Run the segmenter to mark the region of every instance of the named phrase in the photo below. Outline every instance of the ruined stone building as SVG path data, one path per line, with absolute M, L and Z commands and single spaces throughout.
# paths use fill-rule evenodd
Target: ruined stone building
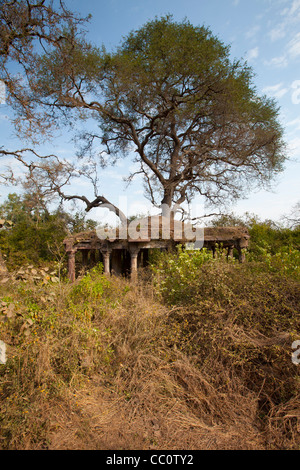
M 147 266 L 150 250 L 154 249 L 167 250 L 173 250 L 178 243 L 191 249 L 199 249 L 206 247 L 215 251 L 217 244 L 228 250 L 226 255 L 233 256 L 233 249 L 237 250 L 240 262 L 244 261 L 244 249 L 248 248 L 249 234 L 245 227 L 218 227 L 198 228 L 186 223 L 159 216 L 150 216 L 132 221 L 127 227 L 122 226 L 115 229 L 101 230 L 79 233 L 66 238 L 64 243 L 68 258 L 68 265 L 69 279 L 73 282 L 76 276 L 76 253 L 81 252 L 79 259 L 80 264 L 85 267 L 96 262 L 102 262 L 104 267 L 104 273 L 127 274 L 135 275 L 139 267 Z

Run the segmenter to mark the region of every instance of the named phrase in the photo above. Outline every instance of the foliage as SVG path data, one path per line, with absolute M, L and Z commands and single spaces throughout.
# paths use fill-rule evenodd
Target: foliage
M 206 27 L 192 25 L 189 21 L 175 22 L 171 16 L 153 19 L 126 37 L 116 51 L 106 55 L 103 91 L 110 109 L 101 109 L 100 120 L 106 145 L 117 155 L 133 143 L 138 154 L 149 197 L 155 203 L 155 195 L 159 198 L 156 202 L 170 205 L 174 202 L 189 200 L 198 192 L 213 201 L 228 197 L 237 197 L 246 190 L 250 181 L 268 181 L 274 172 L 281 171 L 284 158 L 282 151 L 281 132 L 276 104 L 265 96 L 259 97 L 253 83 L 253 70 L 241 61 L 231 61 L 229 47 L 224 44 Z
M 256 246 L 259 246 L 265 248 L 272 254 L 274 254 L 282 249 L 288 247 L 297 249 L 300 248 L 300 232 L 298 227 L 290 228 L 282 224 L 269 220 L 261 220 L 257 215 L 246 212 L 243 216 L 238 216 L 233 213 L 222 215 L 212 220 L 211 225 L 214 226 L 243 226 L 248 228 L 251 238 L 251 242 L 250 251 L 254 251 Z
M 249 249 L 247 253 L 247 259 L 254 262 L 261 263 L 262 269 L 267 269 L 280 272 L 284 275 L 287 274 L 299 278 L 300 272 L 300 231 L 299 227 L 290 228 L 270 220 L 260 220 L 256 215 L 247 213 L 242 217 L 238 217 L 233 214 L 224 215 L 212 221 L 212 226 L 244 226 L 248 228 L 250 236 L 250 242 Z
M 5 257 L 7 264 L 10 268 L 32 263 L 37 264 L 40 262 L 59 260 L 64 257 L 64 249 L 62 244 L 63 240 L 71 230 L 76 232 L 94 228 L 95 222 L 91 220 L 86 220 L 82 214 L 77 213 L 73 216 L 62 210 L 58 209 L 51 213 L 42 201 L 37 202 L 29 193 L 23 195 L 9 194 L 7 199 L 0 207 L 0 217 L 6 218 L 10 221 L 10 225 L 3 228 L 0 232 L 0 249 Z
M 30 170 L 30 180 L 39 188 L 49 193 L 55 193 L 65 200 L 76 199 L 86 204 L 86 210 L 107 204 L 106 198 L 98 194 L 97 165 L 105 166 L 134 148 L 137 162 L 140 167 L 135 173 L 127 175 L 130 182 L 137 173 L 143 174 L 147 196 L 155 203 L 169 205 L 190 201 L 197 194 L 215 203 L 224 202 L 225 198 L 234 199 L 242 196 L 258 184 L 269 183 L 276 174 L 282 171 L 286 157 L 278 107 L 275 101 L 265 96 L 259 96 L 253 80 L 253 70 L 242 60 L 232 60 L 229 48 L 205 26 L 193 26 L 189 21 L 175 22 L 171 16 L 156 18 L 126 36 L 118 48 L 109 53 L 102 47 L 93 46 L 79 28 L 82 22 L 65 10 L 67 15 L 60 19 L 68 25 L 61 41 L 55 36 L 51 43 L 45 38 L 42 50 L 30 55 L 30 67 L 26 67 L 26 100 L 21 101 L 20 108 L 30 125 L 40 127 L 45 132 L 63 124 L 83 140 L 79 158 L 71 163 L 52 155 L 26 164 L 26 155 L 20 151 L 13 155 Z M 88 178 L 94 186 L 95 200 L 89 201 L 85 195 L 67 195 L 64 188 L 74 178 Z M 105 158 L 104 153 L 111 155 L 110 159 Z M 80 121 L 79 129 L 73 124 Z
M 269 445 L 274 439 L 276 432 L 268 418 L 272 419 L 295 438 L 293 418 L 285 419 L 285 424 L 280 421 L 279 415 L 283 416 L 299 401 L 298 389 L 299 383 L 299 373 L 292 364 L 289 349 L 294 340 L 299 339 L 300 263 L 300 250 L 290 250 L 286 252 L 284 248 L 273 255 L 266 251 L 260 253 L 258 261 L 251 253 L 244 265 L 234 262 L 228 262 L 220 249 L 217 258 L 198 253 L 179 252 L 176 256 L 163 255 L 152 268 L 154 272 L 154 285 L 160 299 L 173 307 L 166 326 L 166 334 L 169 338 L 169 342 L 184 354 L 194 357 L 202 371 L 213 371 L 220 376 L 214 380 L 218 384 L 225 368 L 230 367 L 230 375 L 243 377 L 248 390 L 253 390 L 259 398 L 259 406 L 258 415 L 262 423 L 270 423 Z
M 70 391 L 77 387 L 101 364 L 110 363 L 112 352 L 109 343 L 109 331 L 99 333 L 99 330 L 93 322 L 92 317 L 96 315 L 99 320 L 103 316 L 101 308 L 102 298 L 105 297 L 104 304 L 108 303 L 110 298 L 109 281 L 97 271 L 97 280 L 95 270 L 74 287 L 60 283 L 35 283 L 29 280 L 25 284 L 23 280 L 15 280 L 12 292 L 6 284 L 2 289 L 0 311 L 0 329 L 1 339 L 9 346 L 9 357 L 6 364 L 0 366 L 0 389 L 1 401 L 0 410 L 1 432 L 1 448 L 17 448 L 23 442 L 39 442 L 43 447 L 48 428 L 48 417 L 43 410 L 50 404 L 55 405 L 57 400 L 63 403 L 68 395 L 73 396 Z M 80 292 L 85 292 L 86 283 L 90 284 L 89 301 L 81 299 Z M 3 295 L 3 289 L 12 295 Z M 103 286 L 100 291 L 99 286 Z
M 297 236 L 289 232 L 282 232 L 271 224 L 260 225 L 257 220 L 253 223 L 255 248 L 250 251 L 244 264 L 228 258 L 220 245 L 214 258 L 208 250 L 189 251 L 180 246 L 176 253 L 153 251 L 151 258 L 151 273 L 133 280 L 104 275 L 101 263 L 79 276 L 72 285 L 64 277 L 54 276 L 54 265 L 47 270 L 24 266 L 17 277 L 10 274 L 9 282 L 0 281 L 0 336 L 7 348 L 7 362 L 0 365 L 0 448 L 5 449 L 166 449 L 170 448 L 199 449 L 299 449 L 299 371 L 291 359 L 292 343 L 300 336 L 299 313 L 300 292 L 299 252 L 296 248 Z M 275 239 L 279 242 L 272 254 L 270 246 Z
M 247 257 L 249 261 L 257 259 L 256 265 L 261 267 L 262 270 L 267 270 L 281 273 L 282 275 L 286 275 L 300 279 L 300 253 L 299 249 L 286 248 L 282 248 L 273 255 L 270 252 L 267 248 L 257 246 L 255 254 L 251 251 Z
M 300 250 L 300 229 L 292 229 L 281 227 L 274 227 L 271 222 L 262 222 L 264 223 L 254 222 L 249 229 L 251 240 L 251 244 L 250 248 L 251 252 L 259 254 L 259 249 L 264 248 L 272 255 L 289 249 L 294 250 Z
M 191 297 L 195 295 L 195 289 L 198 285 L 199 275 L 199 271 L 204 263 L 214 263 L 214 260 L 212 252 L 205 249 L 197 251 L 184 251 L 181 246 L 179 246 L 176 253 L 172 254 L 164 253 L 157 254 L 156 260 L 155 264 L 152 264 L 152 269 L 155 275 L 155 282 L 164 299 L 173 304 L 175 304 Z
M 172 254 L 158 253 L 152 260 L 151 268 L 154 274 L 158 291 L 167 302 L 173 304 L 190 302 L 205 290 L 205 296 L 218 293 L 220 300 L 230 294 L 228 287 L 228 277 L 231 273 L 230 266 L 237 264 L 237 260 L 233 258 L 227 258 L 226 251 L 219 247 L 214 258 L 212 251 L 204 249 L 197 251 L 184 250 L 180 245 L 177 252 Z M 291 240 L 297 240 L 289 232 L 281 234 L 276 231 L 275 235 L 264 225 L 254 225 L 253 230 L 254 236 L 252 242 L 252 248 L 245 255 L 250 269 L 257 273 L 262 272 L 267 273 L 272 272 L 300 280 L 300 251 L 290 245 Z M 268 245 L 266 241 L 269 235 L 270 240 L 278 240 L 278 245 Z M 211 272 L 216 273 L 211 278 Z M 217 274 L 220 278 L 216 279 Z
M 28 88 L 28 70 L 33 70 L 37 53 L 40 47 L 43 50 L 59 48 L 62 42 L 72 42 L 90 17 L 82 18 L 72 12 L 60 1 L 56 6 L 52 0 L 21 0 L 15 1 L 1 0 L 0 17 L 0 75 L 6 86 L 8 92 L 7 96 L 8 102 L 17 111 L 17 116 L 14 122 L 18 131 L 23 129 L 27 138 L 31 138 L 35 143 L 43 137 L 49 130 L 47 124 L 31 103 L 31 95 L 34 90 Z M 0 154 L 11 155 L 18 159 L 24 151 L 11 152 L 1 148 Z M 40 139 L 36 138 L 38 131 Z
M 158 264 L 154 267 L 153 284 L 103 275 L 101 265 L 92 269 L 73 284 L 64 281 L 49 283 L 14 280 L 12 285 L 0 284 L 0 336 L 7 346 L 7 363 L 0 366 L 0 391 L 1 449 L 103 449 L 116 448 L 135 449 L 198 448 L 239 449 L 299 449 L 297 408 L 299 404 L 297 367 L 291 362 L 291 345 L 300 333 L 297 313 L 300 297 L 299 282 L 285 274 L 257 268 L 257 262 L 228 263 L 220 251 L 214 260 L 209 252 L 185 252 L 181 248 L 177 254 L 156 254 Z

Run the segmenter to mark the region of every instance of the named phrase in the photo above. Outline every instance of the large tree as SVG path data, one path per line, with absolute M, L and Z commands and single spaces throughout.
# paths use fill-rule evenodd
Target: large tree
M 82 32 L 83 25 L 87 22 L 88 18 L 81 18 L 66 8 L 62 0 L 52 1 L 54 0 L 0 0 L 0 79 L 5 84 L 8 103 L 18 112 L 14 123 L 18 130 L 23 130 L 23 137 L 29 137 L 34 141 L 34 135 L 38 130 L 39 136 L 47 131 L 48 123 L 39 118 L 36 107 L 36 103 L 32 98 L 33 88 L 28 87 L 30 74 L 35 73 L 35 66 L 39 56 L 47 50 L 59 50 L 61 43 L 68 43 L 71 48 Z
M 47 181 L 48 189 L 67 199 L 81 199 L 86 205 L 87 210 L 109 202 L 100 192 L 94 179 L 95 199 L 90 201 L 84 196 L 65 193 L 64 186 L 72 176 L 86 173 L 92 179 L 97 164 L 103 162 L 102 153 L 95 149 L 95 144 L 106 151 L 106 163 L 134 150 L 139 167 L 137 172 L 143 174 L 146 192 L 154 205 L 188 202 L 198 194 L 215 203 L 244 195 L 256 185 L 267 184 L 283 169 L 284 153 L 283 132 L 278 119 L 277 103 L 265 96 L 259 96 L 254 85 L 252 69 L 244 62 L 230 59 L 230 48 L 225 45 L 204 26 L 196 27 L 187 21 L 176 23 L 169 16 L 149 22 L 140 29 L 129 34 L 115 51 L 108 53 L 104 47 L 97 48 L 82 38 L 67 37 L 34 58 L 34 69 L 27 70 L 28 89 L 27 94 L 31 107 L 39 112 L 38 118 L 46 127 L 57 122 L 72 123 L 92 119 L 92 131 L 83 133 L 82 153 L 89 157 L 88 164 L 78 169 L 74 163 L 68 168 L 55 158 L 31 168 L 31 176 L 37 175 Z

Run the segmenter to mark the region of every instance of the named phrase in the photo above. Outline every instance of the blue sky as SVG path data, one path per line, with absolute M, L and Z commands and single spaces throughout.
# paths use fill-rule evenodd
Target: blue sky
M 103 44 L 109 49 L 114 48 L 131 30 L 139 28 L 148 20 L 170 13 L 177 22 L 186 18 L 194 25 L 206 25 L 226 44 L 230 44 L 232 57 L 246 59 L 255 71 L 255 83 L 260 94 L 264 93 L 276 98 L 281 109 L 280 119 L 285 131 L 285 138 L 288 145 L 288 153 L 291 159 L 286 165 L 285 171 L 278 177 L 271 192 L 261 191 L 252 192 L 247 199 L 241 201 L 227 209 L 241 215 L 247 211 L 256 214 L 261 218 L 277 220 L 284 214 L 288 213 L 300 198 L 300 13 L 300 0 L 150 0 L 84 0 L 65 0 L 67 6 L 83 15 L 92 14 L 92 18 L 88 27 L 90 39 L 97 45 Z M 126 175 L 130 161 L 121 161 L 115 169 L 106 169 L 100 177 L 102 193 L 118 205 L 119 198 L 128 195 L 135 206 L 131 208 L 131 212 L 138 211 L 143 212 L 142 206 L 147 202 L 143 199 L 141 183 L 138 179 L 132 187 L 127 188 L 122 181 L 122 176 Z M 0 109 L 0 133 L 1 145 L 9 144 L 18 148 L 18 140 L 12 137 L 12 129 L 6 117 L 9 113 L 8 106 L 1 104 Z M 50 146 L 50 151 L 58 151 L 62 154 L 71 155 L 73 151 L 67 141 L 62 137 Z M 0 190 L 2 196 L 1 203 L 8 189 Z M 85 189 L 82 182 L 82 187 L 76 189 L 82 193 Z

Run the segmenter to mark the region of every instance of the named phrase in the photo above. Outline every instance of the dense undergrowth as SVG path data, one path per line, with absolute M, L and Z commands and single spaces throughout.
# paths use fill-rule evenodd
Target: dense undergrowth
M 103 275 L 100 266 L 83 275 L 72 285 L 63 279 L 53 282 L 49 279 L 15 279 L 0 285 L 1 319 L 0 336 L 7 346 L 7 363 L 0 366 L 0 448 L 5 449 L 300 449 L 300 420 L 299 367 L 292 362 L 292 342 L 300 338 L 299 309 L 300 294 L 299 254 L 294 247 L 278 255 L 261 252 L 255 259 L 249 252 L 247 262 L 241 265 L 234 260 L 227 261 L 221 250 L 215 260 L 207 251 L 193 253 L 180 250 L 176 254 L 159 255 L 150 269 L 142 273 L 136 281 Z

